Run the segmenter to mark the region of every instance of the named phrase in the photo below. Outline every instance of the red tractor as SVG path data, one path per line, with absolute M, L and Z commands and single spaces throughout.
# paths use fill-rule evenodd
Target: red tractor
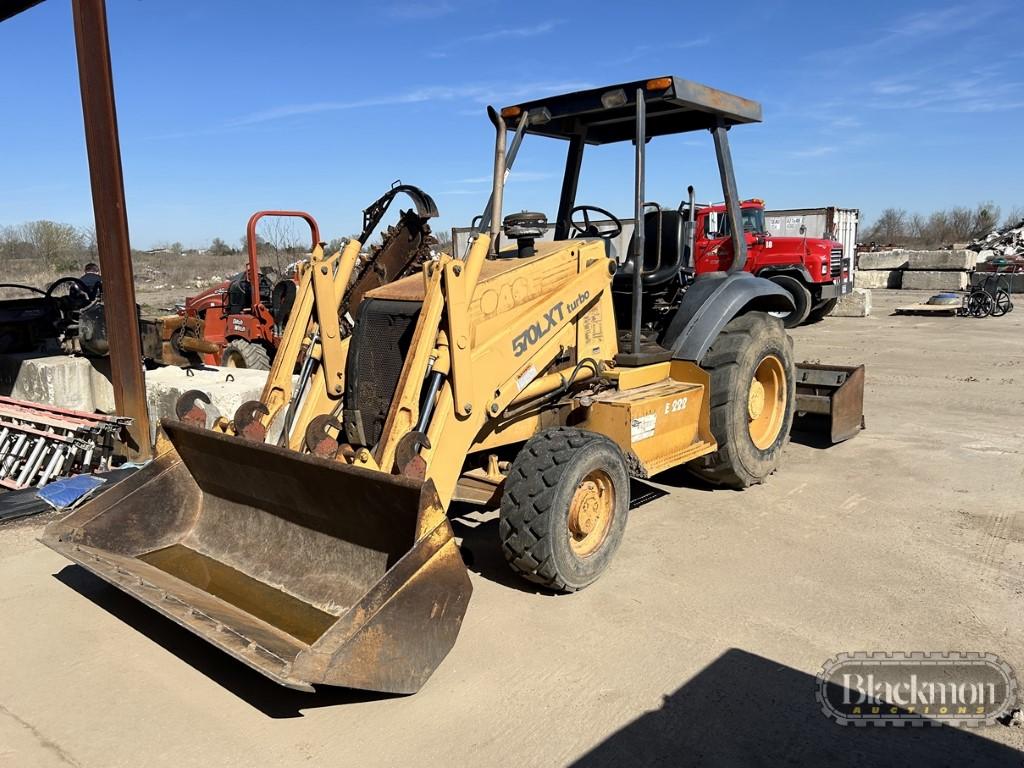
M 787 328 L 821 319 L 833 310 L 840 296 L 850 292 L 853 286 L 853 267 L 844 256 L 842 244 L 832 239 L 799 237 L 778 237 L 768 234 L 765 221 L 763 201 L 754 199 L 741 202 L 741 212 L 748 252 L 745 270 L 775 282 L 791 295 L 795 308 L 792 312 L 781 315 Z M 697 274 L 727 270 L 732 260 L 732 248 L 725 205 L 694 206 L 695 216 L 693 234 L 695 259 L 692 266 Z
M 297 283 L 293 277 L 274 280 L 260 269 L 257 253 L 256 225 L 261 218 L 268 216 L 293 217 L 304 219 L 310 227 L 313 248 L 320 242 L 319 228 L 313 217 L 305 212 L 272 210 L 255 212 L 249 219 L 247 228 L 248 264 L 245 271 L 186 300 L 184 307 L 179 313 L 187 319 L 202 320 L 202 339 L 216 345 L 217 352 L 203 352 L 198 355 L 205 364 L 269 370 L 274 352 L 278 344 L 296 295 Z

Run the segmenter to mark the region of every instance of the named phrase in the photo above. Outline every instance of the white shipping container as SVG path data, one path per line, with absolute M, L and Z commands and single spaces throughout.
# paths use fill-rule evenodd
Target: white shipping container
M 843 245 L 843 271 L 847 277 L 841 281 L 840 292 L 846 294 L 852 290 L 855 280 L 857 233 L 859 218 L 859 209 L 831 207 L 765 211 L 765 225 L 770 235 L 779 236 L 821 238 L 831 238 Z
M 819 238 L 830 237 L 843 244 L 844 257 L 851 264 L 855 263 L 859 209 L 853 209 L 833 207 L 774 210 L 765 212 L 766 229 L 772 236 L 783 236 Z

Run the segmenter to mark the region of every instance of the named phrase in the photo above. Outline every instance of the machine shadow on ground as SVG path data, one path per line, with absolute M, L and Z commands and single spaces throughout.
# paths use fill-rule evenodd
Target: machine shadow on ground
M 822 450 L 831 448 L 833 444 L 827 432 L 802 427 L 798 429 L 795 425 L 790 434 L 790 442 L 804 446 Z
M 399 697 L 391 694 L 351 689 L 327 687 L 319 688 L 316 693 L 306 693 L 278 685 L 136 600 L 76 565 L 68 565 L 54 575 L 56 579 L 120 620 L 222 687 L 272 719 L 302 718 L 304 710 L 337 705 L 353 704 Z
M 1007 726 L 998 725 L 974 730 L 949 727 L 843 727 L 824 715 L 815 697 L 816 679 L 811 675 L 739 649 L 729 649 L 678 690 L 665 697 L 660 709 L 643 715 L 617 731 L 572 764 L 576 768 L 665 765 L 670 766 L 699 766 L 799 765 L 861 768 L 865 766 L 1021 766 L 1024 753 L 990 740 L 988 730 Z

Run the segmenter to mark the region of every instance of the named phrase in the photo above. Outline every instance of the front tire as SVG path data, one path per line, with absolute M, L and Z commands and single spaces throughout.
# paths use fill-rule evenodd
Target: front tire
M 245 368 L 270 371 L 271 366 L 270 357 L 266 348 L 259 344 L 242 339 L 234 339 L 224 347 L 221 363 L 224 367 Z
M 603 435 L 575 428 L 559 427 L 539 433 L 527 441 L 514 461 L 505 485 L 500 507 L 499 530 L 503 554 L 512 569 L 531 582 L 556 591 L 575 592 L 594 582 L 609 565 L 623 538 L 629 505 L 629 478 L 625 459 L 618 445 Z
M 714 484 L 742 488 L 763 482 L 778 466 L 783 448 L 788 441 L 795 408 L 795 381 L 791 339 L 785 331 L 781 321 L 758 311 L 736 317 L 724 327 L 700 365 L 710 373 L 711 430 L 719 446 L 715 452 L 690 462 L 687 467 L 698 476 Z
M 777 315 L 783 322 L 786 328 L 794 328 L 802 324 L 807 320 L 812 308 L 812 300 L 810 292 L 801 281 L 789 275 L 775 275 L 768 278 L 788 292 L 794 304 L 794 310 L 788 313 L 781 313 Z

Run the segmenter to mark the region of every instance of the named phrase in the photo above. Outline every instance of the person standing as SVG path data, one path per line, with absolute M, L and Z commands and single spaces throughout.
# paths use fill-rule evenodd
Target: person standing
M 84 273 L 80 279 L 85 286 L 90 300 L 95 300 L 102 290 L 102 282 L 99 265 L 93 262 L 88 262 L 84 268 Z

